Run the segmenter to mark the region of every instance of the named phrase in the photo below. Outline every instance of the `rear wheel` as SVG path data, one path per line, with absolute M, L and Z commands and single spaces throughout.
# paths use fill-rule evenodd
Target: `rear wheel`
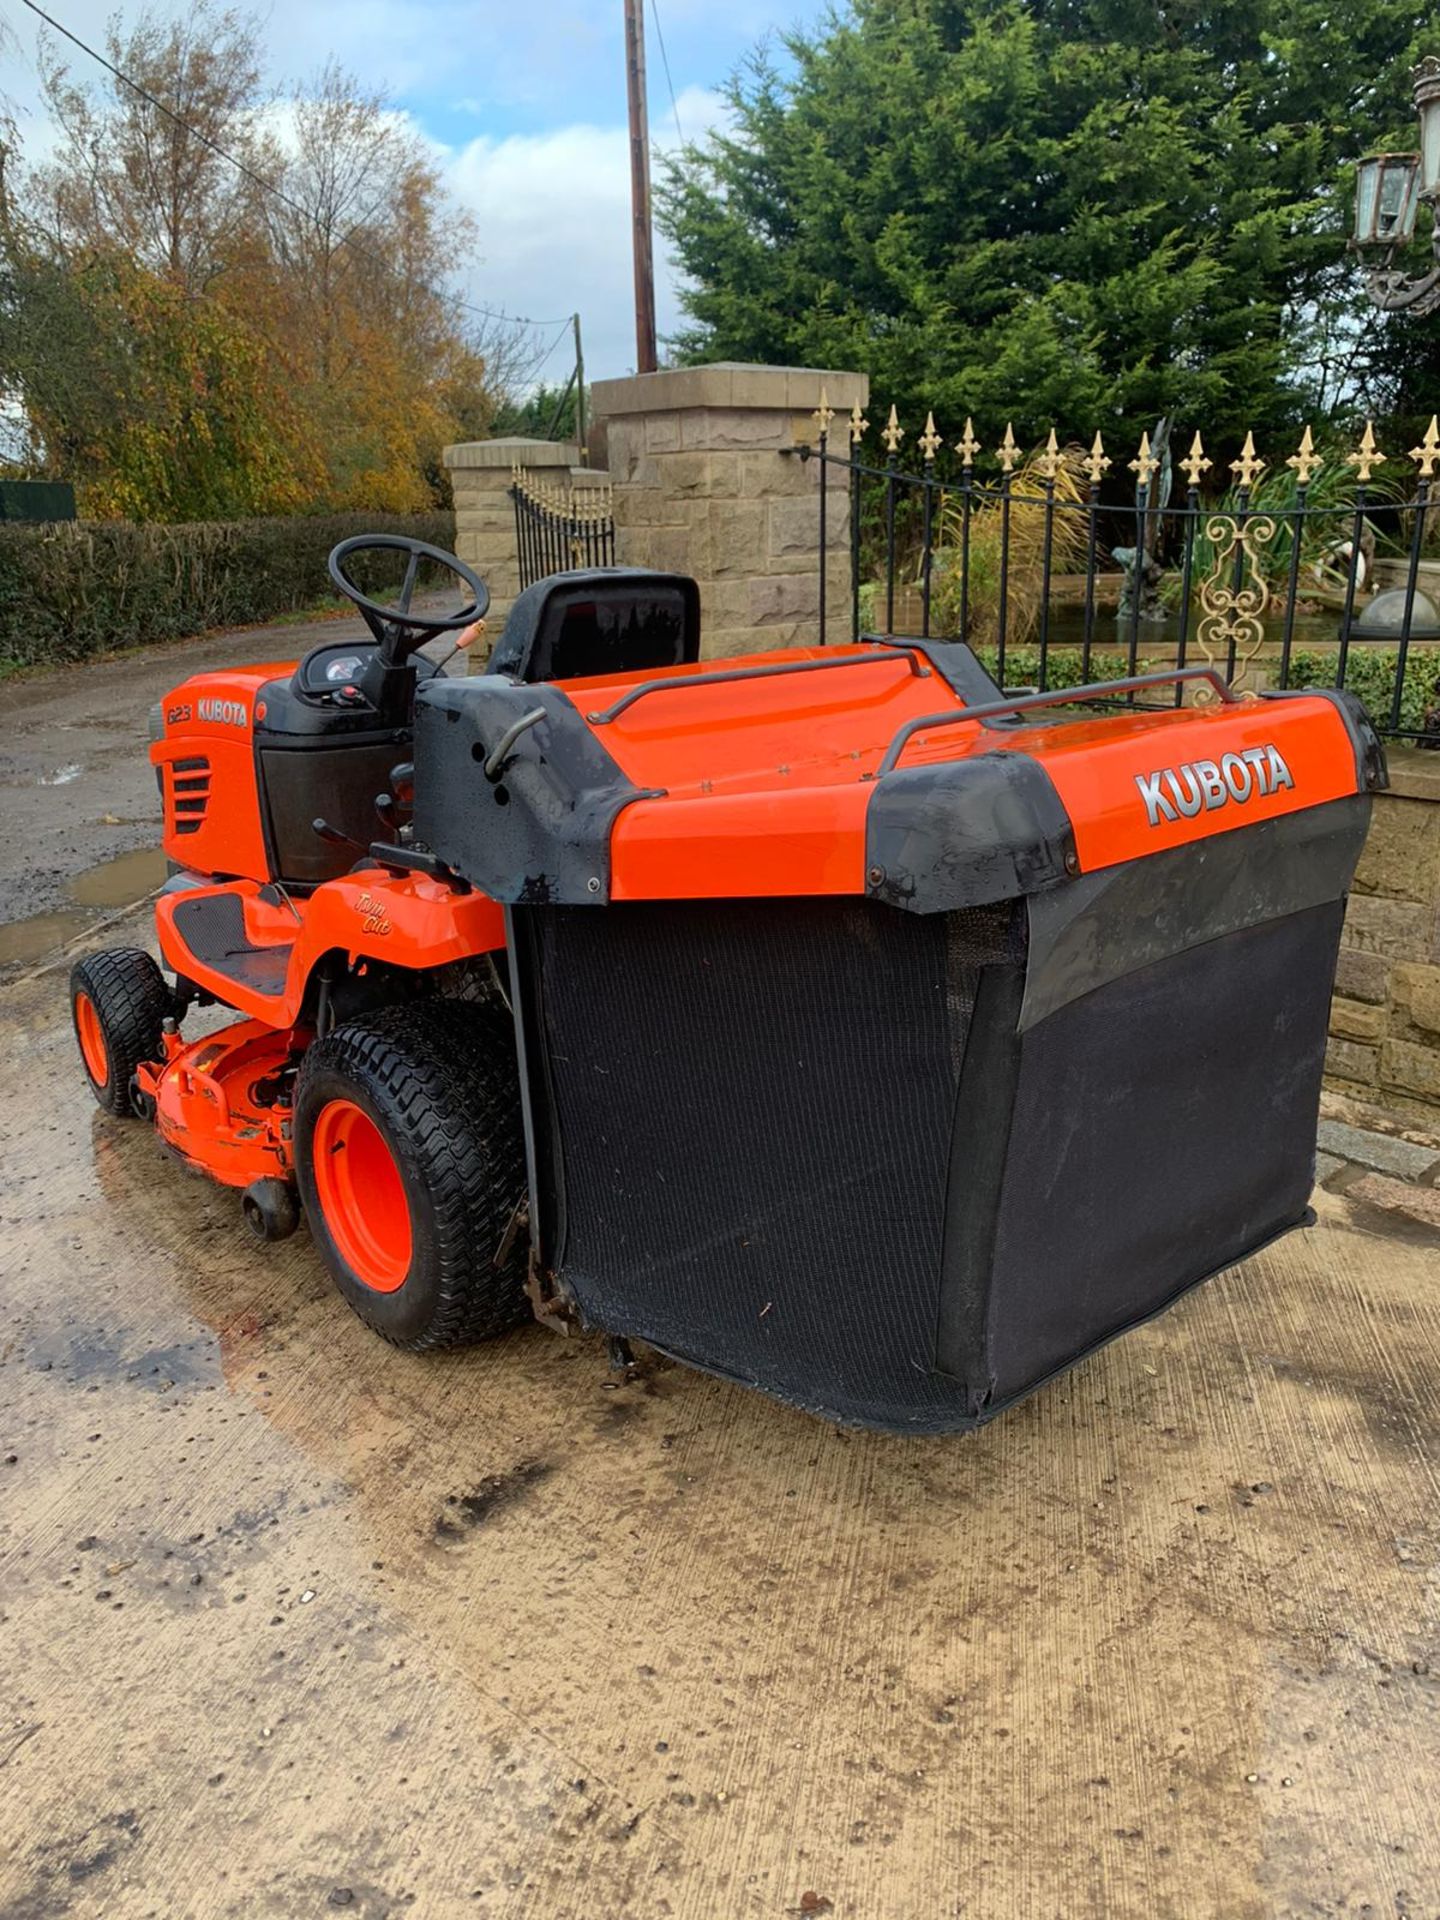
M 297 1177 L 312 1235 L 341 1294 L 368 1325 L 395 1344 L 413 1350 L 460 1345 L 497 1334 L 528 1317 L 521 1237 L 499 1265 L 496 1257 L 527 1186 L 513 1025 L 501 1008 L 430 1001 L 394 1006 L 337 1028 L 309 1048 L 297 1081 L 294 1118 Z
M 72 970 L 70 981 L 72 1020 L 85 1071 L 97 1102 L 106 1111 L 121 1118 L 136 1112 L 131 1081 L 139 1064 L 158 1059 L 162 1052 L 162 1022 L 171 1011 L 170 995 L 158 966 L 148 953 L 135 949 L 108 949 L 81 959 Z

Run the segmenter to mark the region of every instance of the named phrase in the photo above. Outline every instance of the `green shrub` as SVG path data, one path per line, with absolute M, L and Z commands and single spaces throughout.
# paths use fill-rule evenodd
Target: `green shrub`
M 1352 643 L 1347 659 L 1345 685 L 1359 696 L 1374 724 L 1382 730 L 1391 726 L 1399 650 Z M 1416 644 L 1408 652 L 1398 726 L 1404 732 L 1440 732 L 1440 647 Z M 1288 684 L 1295 688 L 1334 685 L 1338 674 L 1338 652 L 1305 651 L 1292 654 Z
M 1045 685 L 1046 691 L 1061 690 L 1092 682 L 1109 681 L 1130 676 L 1132 671 L 1127 653 L 1096 647 L 1091 650 L 1087 674 L 1082 649 L 1069 644 L 1050 646 L 1046 656 Z M 1039 686 L 1041 679 L 1040 648 L 1032 643 L 1006 648 L 1004 681 L 1007 688 Z M 992 645 L 975 648 L 976 655 L 991 675 L 998 678 L 998 649 Z M 1155 663 L 1140 658 L 1133 669 L 1137 673 L 1150 672 Z
M 454 514 L 439 510 L 417 515 L 350 514 L 163 526 L 113 523 L 0 524 L 0 668 L 64 662 L 139 644 L 180 639 L 214 628 L 254 624 L 315 603 L 332 591 L 325 565 L 329 550 L 342 539 L 364 532 L 403 532 L 450 551 L 454 541 Z M 383 556 L 367 556 L 352 565 L 352 576 L 364 592 L 382 592 L 396 570 Z

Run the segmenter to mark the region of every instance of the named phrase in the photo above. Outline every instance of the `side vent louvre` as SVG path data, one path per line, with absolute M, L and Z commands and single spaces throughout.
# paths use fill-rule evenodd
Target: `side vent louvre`
M 210 796 L 210 763 L 204 756 L 175 760 L 168 766 L 169 784 L 167 803 L 171 830 L 179 835 L 197 832 L 203 824 Z

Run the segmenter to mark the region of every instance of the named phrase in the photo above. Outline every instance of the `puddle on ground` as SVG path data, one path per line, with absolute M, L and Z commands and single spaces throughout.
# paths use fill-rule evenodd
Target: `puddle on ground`
M 75 906 L 58 909 L 0 926 L 0 969 L 34 963 L 85 933 L 94 923 L 98 910 L 121 908 L 139 902 L 165 882 L 167 868 L 165 854 L 158 848 L 143 848 L 107 860 L 73 878 L 67 887 Z
M 89 908 L 114 908 L 133 904 L 163 884 L 167 876 L 166 856 L 160 848 L 142 848 L 110 859 L 75 877 L 69 884 L 69 892 L 79 906 Z
M 78 910 L 60 910 L 0 926 L 0 968 L 31 963 L 83 932 L 89 917 Z

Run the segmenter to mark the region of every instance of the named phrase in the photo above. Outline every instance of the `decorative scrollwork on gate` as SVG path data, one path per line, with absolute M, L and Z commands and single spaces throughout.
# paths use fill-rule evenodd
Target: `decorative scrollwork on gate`
M 1253 660 L 1264 640 L 1263 618 L 1271 596 L 1260 562 L 1261 550 L 1275 538 L 1276 521 L 1265 514 L 1240 521 L 1226 514 L 1209 517 L 1204 529 L 1214 555 L 1211 573 L 1200 589 L 1201 616 L 1195 637 L 1207 663 L 1230 671 L 1232 678 Z M 1212 691 L 1205 690 L 1206 699 L 1216 698 Z

